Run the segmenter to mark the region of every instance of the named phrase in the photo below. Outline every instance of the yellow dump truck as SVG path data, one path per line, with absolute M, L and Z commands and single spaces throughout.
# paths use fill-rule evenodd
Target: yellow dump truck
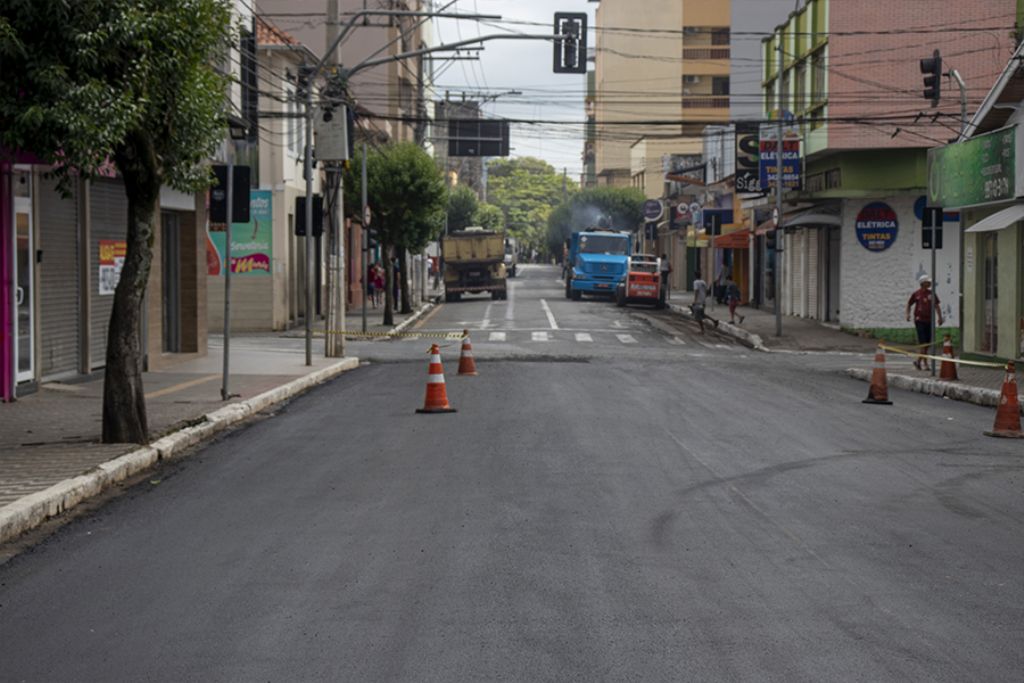
M 486 230 L 478 227 L 471 227 L 463 230 L 450 233 L 442 239 L 442 253 L 444 268 L 445 300 L 449 302 L 458 301 L 464 292 L 474 294 L 489 292 L 494 300 L 507 299 L 507 271 L 504 263 L 505 249 L 505 235 L 503 231 Z

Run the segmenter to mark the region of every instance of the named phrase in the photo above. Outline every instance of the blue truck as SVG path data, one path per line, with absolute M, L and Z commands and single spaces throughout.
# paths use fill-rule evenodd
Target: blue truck
M 614 297 L 618 285 L 626 277 L 629 258 L 632 248 L 632 234 L 625 232 L 596 228 L 573 233 L 570 240 L 565 281 L 565 290 L 566 298 L 579 301 L 584 293 Z

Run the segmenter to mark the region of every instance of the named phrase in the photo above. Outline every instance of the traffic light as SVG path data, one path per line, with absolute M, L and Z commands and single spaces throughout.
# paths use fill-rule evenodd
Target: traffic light
M 554 34 L 559 37 L 554 40 L 554 73 L 586 73 L 587 69 L 586 53 L 587 49 L 587 13 L 578 13 L 556 12 L 554 22 Z
M 777 230 L 770 230 L 765 234 L 766 240 L 766 248 L 770 251 L 775 251 L 777 248 Z
M 938 106 L 941 96 L 941 85 L 943 73 L 940 51 L 936 49 L 933 53 L 933 57 L 920 60 L 920 70 L 924 77 L 924 88 L 923 95 L 925 99 L 931 100 L 932 106 Z

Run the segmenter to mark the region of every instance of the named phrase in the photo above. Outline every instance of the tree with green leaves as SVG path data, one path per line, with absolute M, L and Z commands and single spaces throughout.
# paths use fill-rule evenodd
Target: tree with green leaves
M 385 262 L 386 283 L 384 318 L 384 325 L 394 325 L 393 313 L 395 306 L 393 295 L 394 270 L 391 258 L 393 252 L 398 259 L 401 271 L 406 272 L 405 250 L 419 251 L 439 235 L 443 228 L 448 199 L 448 193 L 442 174 L 430 156 L 415 143 L 397 143 L 370 150 L 367 156 L 367 201 L 373 212 L 372 226 L 381 244 Z M 345 179 L 346 204 L 350 207 L 361 206 L 361 150 L 350 166 Z M 408 288 L 408 278 L 402 277 L 401 282 L 402 312 L 411 312 Z
M 642 222 L 642 208 L 645 197 L 642 191 L 636 188 L 597 187 L 584 190 L 573 195 L 570 199 L 553 210 L 548 218 L 547 246 L 552 253 L 561 254 L 561 245 L 574 232 L 592 227 L 603 226 L 621 230 L 635 230 Z
M 0 147 L 30 151 L 51 165 L 61 188 L 67 191 L 74 176 L 93 177 L 107 162 L 112 162 L 123 180 L 128 200 L 127 250 L 109 321 L 103 402 L 103 441 L 148 443 L 147 417 L 142 382 L 141 307 L 150 271 L 155 217 L 162 184 L 193 193 L 208 188 L 211 175 L 206 163 L 224 137 L 226 80 L 216 69 L 231 41 L 231 8 L 227 0 L 77 0 L 73 2 L 39 2 L 35 0 L 9 0 L 0 7 L 0 49 L 4 86 L 0 91 Z
M 512 159 L 494 159 L 488 163 L 488 201 L 502 210 L 509 233 L 517 238 L 521 247 L 528 251 L 534 249 L 541 253 L 547 252 L 546 229 L 548 217 L 552 210 L 578 190 L 578 184 L 557 171 L 547 162 L 532 156 Z
M 488 203 L 481 203 L 478 208 L 474 216 L 474 225 L 480 226 L 486 229 L 499 231 L 505 229 L 505 219 L 504 214 L 499 207 Z
M 458 185 L 450 190 L 447 209 L 447 223 L 449 231 L 457 231 L 477 224 L 475 220 L 479 205 L 478 197 L 472 189 L 464 185 Z

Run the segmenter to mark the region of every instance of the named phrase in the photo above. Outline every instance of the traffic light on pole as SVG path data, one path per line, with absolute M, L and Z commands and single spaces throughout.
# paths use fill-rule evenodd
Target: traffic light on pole
M 766 233 L 766 246 L 767 250 L 771 251 L 775 251 L 777 248 L 777 230 L 773 229 Z
M 587 13 L 578 13 L 556 12 L 554 22 L 554 32 L 557 37 L 554 41 L 554 73 L 587 73 Z
M 932 106 L 938 106 L 941 96 L 941 85 L 943 73 L 942 66 L 942 60 L 939 49 L 933 52 L 933 57 L 920 60 L 920 70 L 924 77 L 924 89 L 923 94 L 924 98 L 931 101 Z

